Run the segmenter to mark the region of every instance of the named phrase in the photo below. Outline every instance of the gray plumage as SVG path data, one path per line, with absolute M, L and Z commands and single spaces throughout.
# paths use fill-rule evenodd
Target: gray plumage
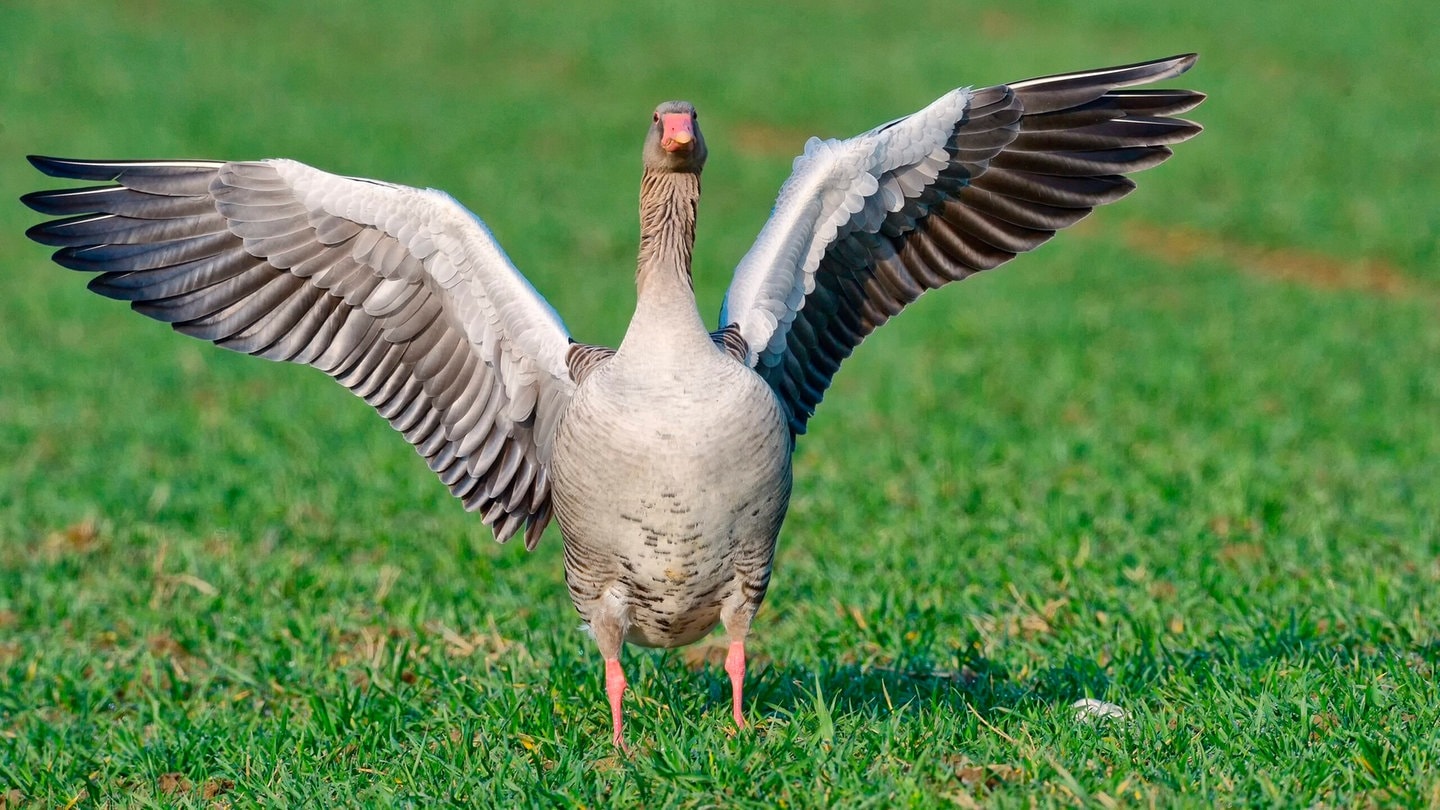
M 605 655 L 616 743 L 622 745 L 618 654 L 624 641 L 654 646 L 689 644 L 722 622 L 730 633 L 734 717 L 739 724 L 745 636 L 768 586 L 775 543 L 790 495 L 790 452 L 842 361 L 871 332 L 924 292 L 1001 264 L 1134 188 L 1126 174 L 1159 164 L 1201 127 L 1176 117 L 1204 99 L 1193 91 L 1123 89 L 1178 75 L 1193 65 L 1194 55 L 946 94 L 925 109 L 845 141 L 811 139 L 781 190 L 773 214 L 735 272 L 716 331 L 706 328 L 696 309 L 689 273 L 705 147 L 692 105 L 672 101 L 657 108 L 645 145 L 636 310 L 618 350 L 573 342 L 558 316 L 517 271 L 481 221 L 444 193 L 331 175 L 292 161 L 84 161 L 31 157 L 35 167 L 53 176 L 113 184 L 25 195 L 26 205 L 58 218 L 30 229 L 31 239 L 58 247 L 58 264 L 96 274 L 89 287 L 179 331 L 237 351 L 317 367 L 367 401 L 412 443 L 444 483 L 504 541 L 522 529 L 532 549 L 554 513 L 565 539 L 566 585 Z
M 548 455 L 556 421 L 572 386 L 563 362 L 564 329 L 557 318 L 508 264 L 473 217 L 442 193 L 335 177 L 292 162 L 131 161 L 100 162 L 31 158 L 39 169 L 55 176 L 120 182 L 122 186 L 36 193 L 22 199 L 41 213 L 76 216 L 32 227 L 30 238 L 63 248 L 53 258 L 71 269 L 101 273 L 89 283 L 93 292 L 130 302 L 135 311 L 171 324 L 178 331 L 243 353 L 316 366 L 364 399 L 410 441 L 467 509 L 480 512 L 502 542 L 526 525 L 526 545 L 533 548 L 549 519 Z M 497 316 L 513 315 L 497 327 Z

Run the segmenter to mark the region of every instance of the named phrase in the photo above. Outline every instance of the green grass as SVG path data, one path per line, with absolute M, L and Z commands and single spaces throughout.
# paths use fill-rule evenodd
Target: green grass
M 199 4 L 155 1 L 6 3 L 0 10 L 0 198 L 45 185 L 21 158 L 27 152 L 100 157 L 295 157 L 334 171 L 448 189 L 483 217 L 581 340 L 616 341 L 631 307 L 639 142 L 653 103 L 679 95 L 699 104 L 711 147 L 696 264 L 702 307 L 710 313 L 806 135 L 844 136 L 919 107 L 946 89 L 1198 50 L 1203 60 L 1182 82 L 1213 96 L 1195 115 L 1209 131 L 1141 181 L 1137 194 L 1008 268 L 927 297 L 850 359 L 797 451 L 796 488 L 769 599 L 755 626 L 748 706 L 756 731 L 731 733 L 725 675 L 699 651 L 627 653 L 632 758 L 610 749 L 598 658 L 563 590 L 558 532 L 533 553 L 496 545 L 374 413 L 317 373 L 215 351 L 95 297 L 19 235 L 37 216 L 0 203 L 0 806 L 400 805 L 750 806 L 1141 805 L 1440 806 L 1440 252 L 1433 112 L 1440 104 L 1440 5 L 1308 4 L 1011 1 L 985 9 L 948 2 L 889 4 L 545 4 L 526 15 L 485 5 Z M 1123 705 L 1125 720 L 1077 721 L 1068 706 L 1086 696 Z

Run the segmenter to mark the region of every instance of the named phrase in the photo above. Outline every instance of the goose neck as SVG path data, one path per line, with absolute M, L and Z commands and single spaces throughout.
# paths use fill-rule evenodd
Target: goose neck
M 700 184 L 699 174 L 647 170 L 642 177 L 640 203 L 641 234 L 636 286 L 643 299 L 648 288 L 682 287 L 687 291 L 693 291 L 691 267 Z

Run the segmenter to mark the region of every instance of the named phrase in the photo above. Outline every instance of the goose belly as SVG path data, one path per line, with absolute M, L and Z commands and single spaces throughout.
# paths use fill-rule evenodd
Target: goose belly
M 727 602 L 748 601 L 758 606 L 768 581 L 775 540 L 788 500 L 790 485 L 790 439 L 772 394 L 757 377 L 756 385 L 729 392 L 719 385 L 687 391 L 685 397 L 619 396 L 601 386 L 579 388 L 557 433 L 551 472 L 553 508 L 565 539 L 566 582 L 578 611 L 594 625 L 596 610 L 618 611 L 627 641 L 647 646 L 675 647 L 698 639 L 716 625 Z

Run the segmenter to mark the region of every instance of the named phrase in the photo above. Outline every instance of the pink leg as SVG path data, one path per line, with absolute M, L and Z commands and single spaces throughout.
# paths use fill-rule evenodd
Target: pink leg
M 627 684 L 623 671 L 618 658 L 605 659 L 606 683 L 606 689 L 612 714 L 613 728 L 613 734 L 612 741 L 615 746 L 628 753 L 623 737 L 622 700 Z
M 742 712 L 742 703 L 743 681 L 745 673 L 745 654 L 743 641 L 735 641 L 730 644 L 725 663 L 725 669 L 730 678 L 732 689 L 733 718 L 738 728 L 744 729 L 747 725 Z

